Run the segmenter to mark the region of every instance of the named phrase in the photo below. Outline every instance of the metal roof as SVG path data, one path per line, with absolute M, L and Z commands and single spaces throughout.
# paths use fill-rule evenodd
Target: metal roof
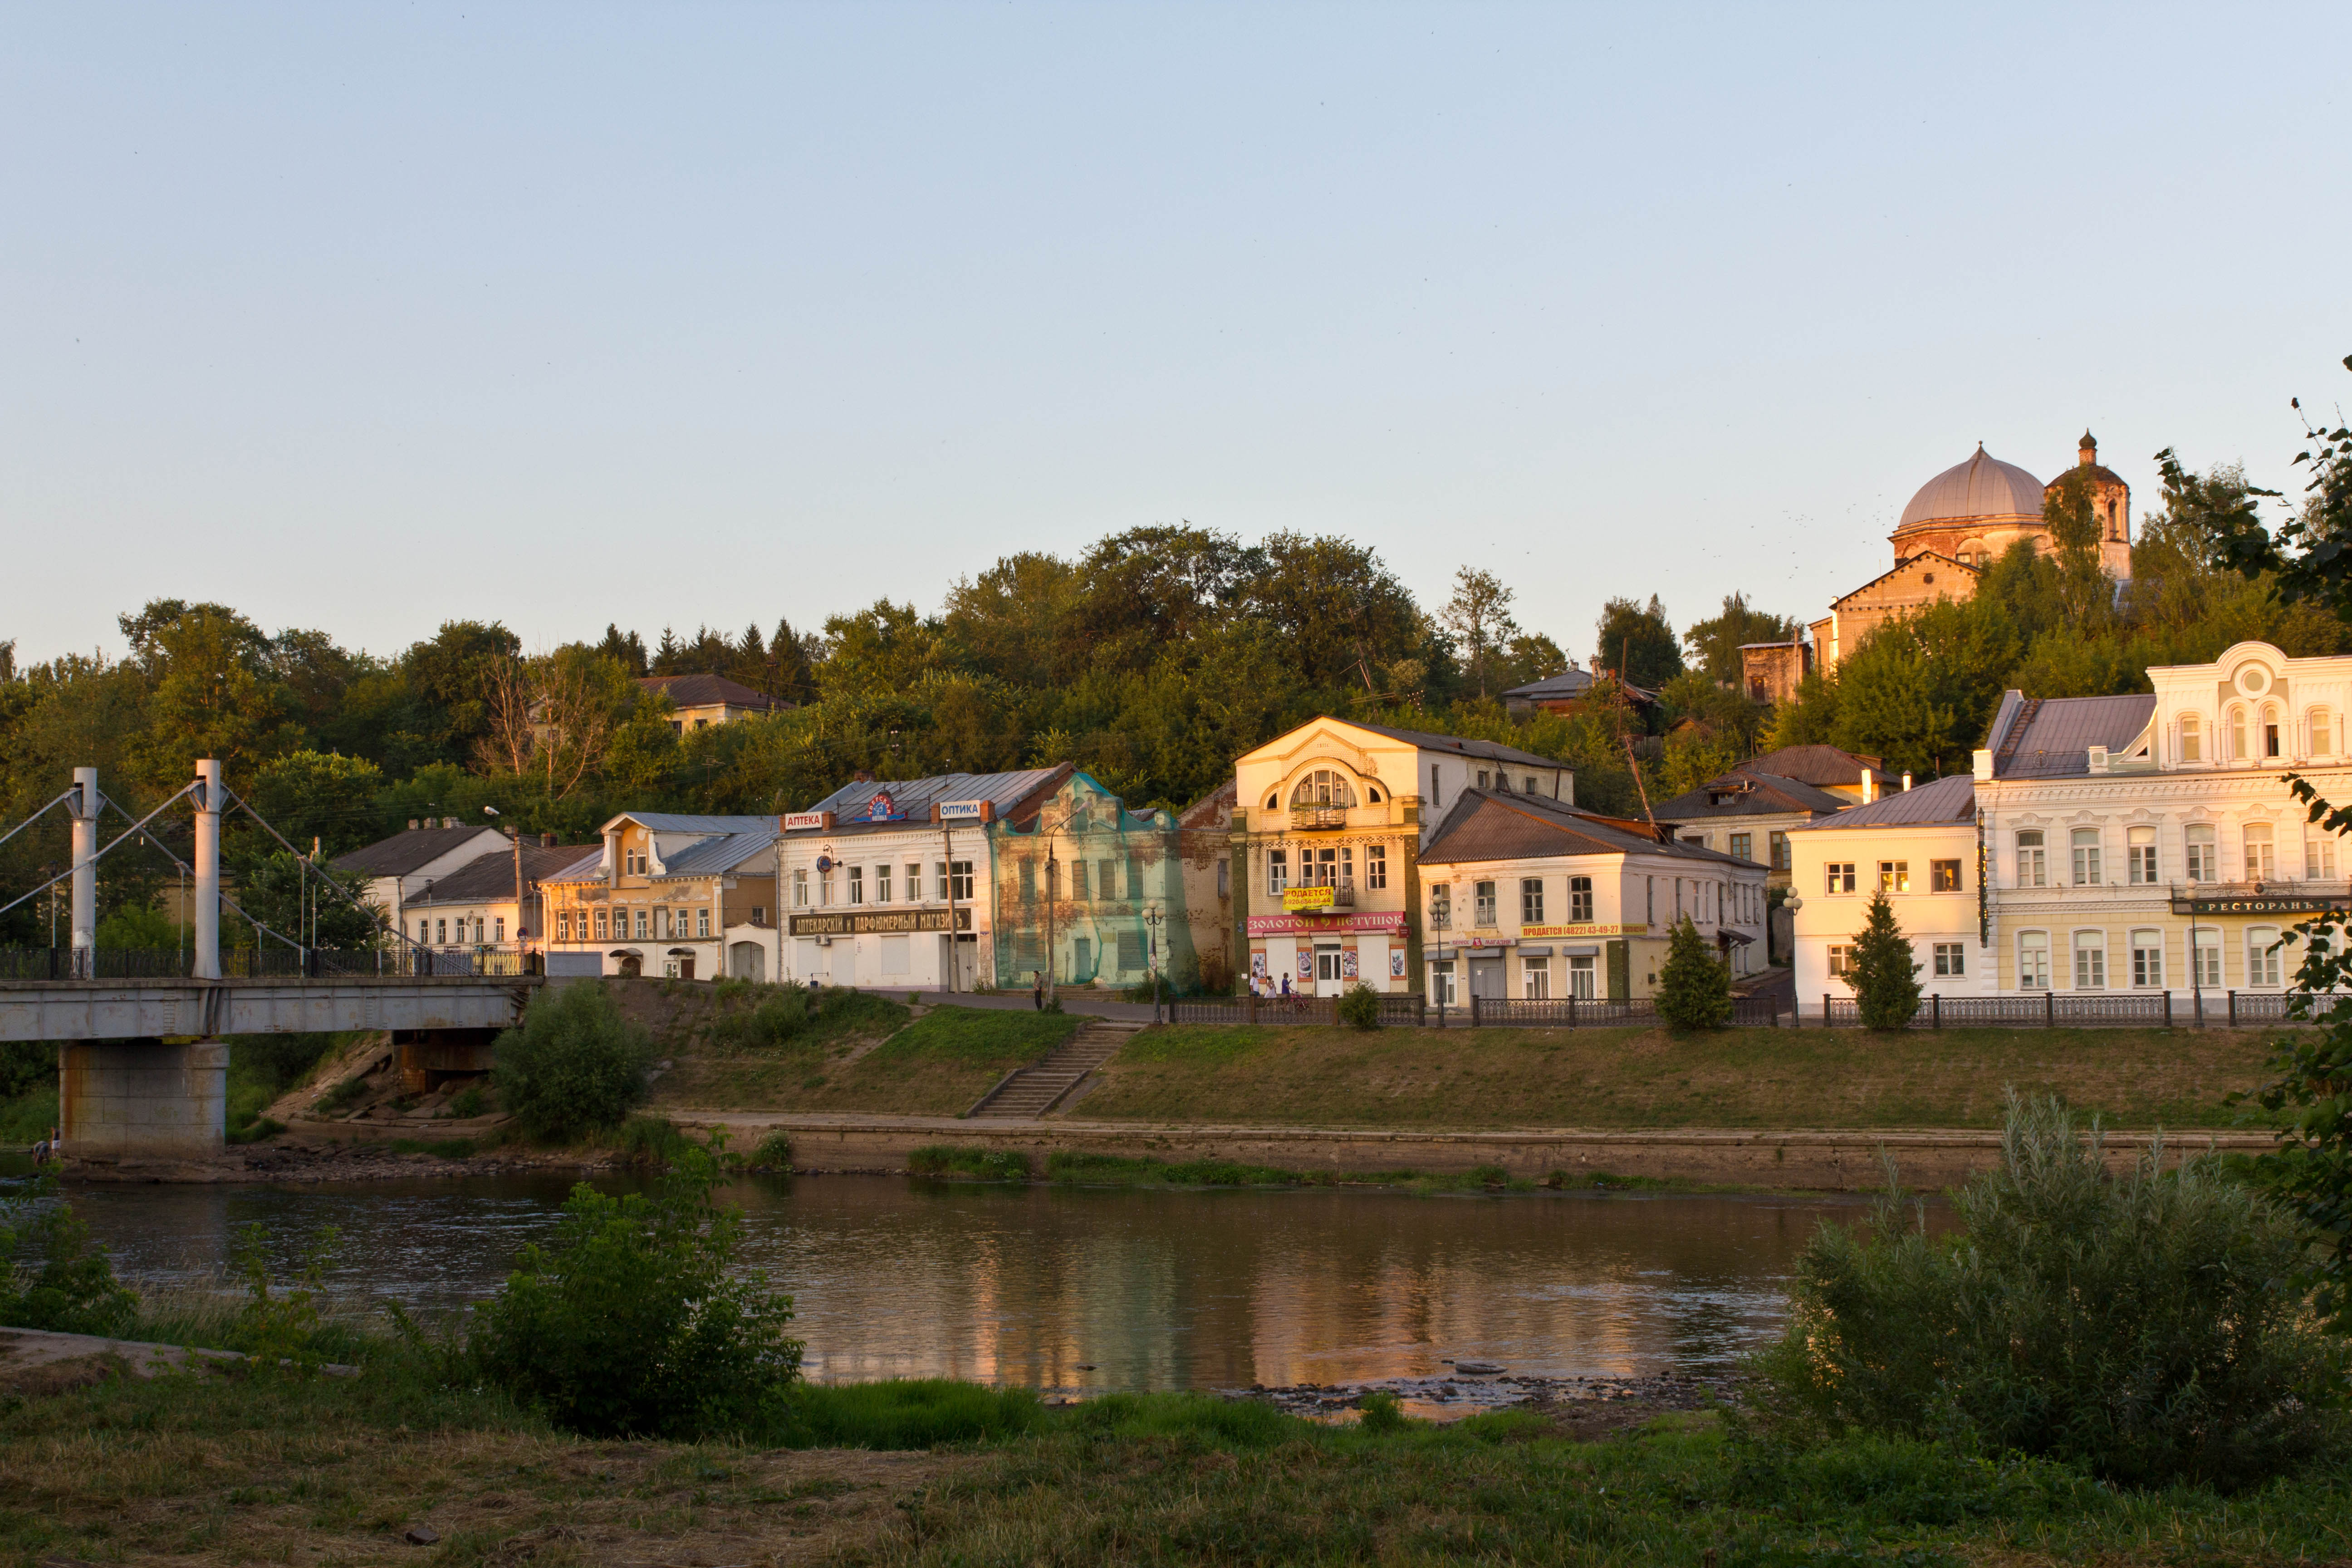
M 515 856 L 510 848 L 486 853 L 445 877 L 435 879 L 427 889 L 403 900 L 406 906 L 512 901 L 515 892 Z M 525 883 L 543 883 L 575 862 L 583 852 L 583 846 L 546 847 L 528 843 L 522 850 L 522 868 Z
M 1866 763 L 1883 783 L 1890 786 L 1897 781 L 1876 762 L 1824 743 L 1784 747 L 1737 764 L 1730 772 L 1773 776 L 1818 787 L 1837 784 L 1860 787 Z M 1840 806 L 1851 803 L 1840 798 Z
M 1496 742 L 1395 728 L 1352 720 L 1335 721 L 1426 750 L 1552 769 L 1567 769 L 1570 764 Z
M 583 853 L 576 858 L 558 869 L 540 878 L 542 884 L 556 883 L 569 884 L 604 880 L 603 859 L 604 848 L 600 846 Z
M 483 825 L 455 827 L 412 828 L 334 858 L 333 868 L 383 876 L 403 876 L 467 846 L 468 842 L 487 835 L 502 841 L 504 836 Z
M 1995 751 L 1996 778 L 2043 778 L 2088 776 L 2087 748 L 2096 745 L 2119 753 L 2142 733 L 2155 711 L 2157 698 L 2151 693 L 2025 700 L 2010 721 L 2008 734 Z
M 771 853 L 777 836 L 773 826 L 756 834 L 743 833 L 715 836 L 695 843 L 663 858 L 656 879 L 729 873 L 756 857 Z
M 1571 667 L 1567 670 L 1507 689 L 1501 694 L 1507 699 L 1516 698 L 1531 701 L 1569 700 L 1585 695 L 1600 677 L 1593 672 Z M 1654 692 L 1624 682 L 1623 689 L 1632 696 L 1643 701 L 1654 699 Z
M 766 816 L 709 816 L 626 811 L 617 815 L 604 825 L 607 831 L 624 819 L 657 833 L 692 833 L 705 835 L 747 833 L 773 835 L 779 826 L 776 817 Z
M 1801 781 L 1744 770 L 1730 773 L 1656 806 L 1654 815 L 1663 821 L 1692 821 L 1718 818 L 1801 813 L 1834 813 L 1852 804 L 1845 798 Z M 1718 805 L 1713 796 L 1727 794 L 1728 798 Z
M 834 812 L 839 832 L 900 827 L 908 821 L 927 821 L 931 805 L 950 801 L 985 800 L 992 804 L 1000 819 L 1036 795 L 1054 786 L 1076 770 L 1066 763 L 1049 768 L 983 774 L 954 773 L 899 781 L 872 780 L 846 784 L 809 808 L 811 812 Z M 876 823 L 851 820 L 882 794 L 889 794 L 895 819 Z
M 1973 774 L 1951 774 L 1911 789 L 1885 795 L 1872 803 L 1852 805 L 1800 831 L 1816 831 L 1866 826 L 1916 826 L 1973 821 L 1975 810 Z
M 1465 790 L 1444 817 L 1420 859 L 1422 864 L 1536 858 L 1566 855 L 1643 853 L 1715 863 L 1754 865 L 1702 847 L 1653 838 L 1643 828 L 1623 826 L 1558 801 L 1514 793 Z
M 1918 490 L 1902 513 L 1897 529 L 1936 522 L 1992 517 L 2041 517 L 2044 489 L 2043 483 L 2022 468 L 1990 458 L 1980 445 L 1967 460 L 1936 476 Z

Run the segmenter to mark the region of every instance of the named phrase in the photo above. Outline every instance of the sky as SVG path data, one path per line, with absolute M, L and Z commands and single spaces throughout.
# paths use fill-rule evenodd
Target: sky
M 2146 512 L 2161 447 L 2289 489 L 2306 407 L 2352 404 L 2352 201 L 2346 200 L 2352 6 L 1800 6 L 98 5 L 0 7 L 0 630 L 24 661 L 121 646 L 114 616 L 157 595 L 211 600 L 387 655 L 456 618 L 503 621 L 534 648 L 623 628 L 820 625 L 885 597 L 936 613 L 950 585 L 1016 550 L 1075 553 L 1108 531 L 1181 520 L 1251 539 L 1290 529 L 1366 542 L 1433 609 L 1462 566 L 1503 576 L 1521 624 L 1588 658 L 1604 598 L 1658 595 L 1679 628 L 1734 593 L 1804 620 L 1893 563 L 1885 537 L 1912 491 L 1976 447 L 2051 479 L 2088 426 Z

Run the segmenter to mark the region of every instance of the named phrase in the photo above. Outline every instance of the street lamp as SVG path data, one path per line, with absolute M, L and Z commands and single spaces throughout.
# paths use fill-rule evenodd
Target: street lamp
M 1157 909 L 1148 909 L 1143 917 L 1147 928 L 1148 957 L 1153 985 L 1153 1006 L 1152 1022 L 1156 1026 L 1161 1022 L 1160 973 L 1158 963 L 1158 929 L 1165 921 L 1164 915 Z

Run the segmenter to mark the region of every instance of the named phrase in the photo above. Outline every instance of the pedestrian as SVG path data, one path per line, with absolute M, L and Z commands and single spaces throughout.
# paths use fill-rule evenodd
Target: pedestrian
M 1283 977 L 1281 983 L 1281 996 L 1286 999 L 1292 995 L 1292 985 L 1290 977 L 1286 973 Z
M 1044 983 L 1041 972 L 1033 970 L 1033 1005 L 1036 1010 L 1042 1013 L 1044 994 Z

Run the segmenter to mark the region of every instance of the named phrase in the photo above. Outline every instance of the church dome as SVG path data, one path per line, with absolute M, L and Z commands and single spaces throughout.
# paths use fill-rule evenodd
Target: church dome
M 1897 530 L 1956 520 L 2018 516 L 2041 517 L 2045 489 L 2042 481 L 2021 468 L 1990 458 L 1980 446 L 1968 460 L 1936 476 L 1917 491 L 1902 514 Z

